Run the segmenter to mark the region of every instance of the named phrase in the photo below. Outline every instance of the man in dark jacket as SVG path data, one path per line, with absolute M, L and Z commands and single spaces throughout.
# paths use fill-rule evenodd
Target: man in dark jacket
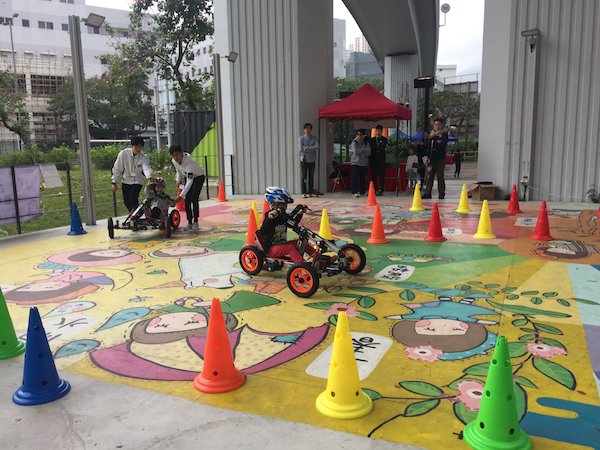
M 443 121 L 440 117 L 434 120 L 434 128 L 430 134 L 427 143 L 430 152 L 429 156 L 431 168 L 425 191 L 422 196 L 423 199 L 431 199 L 433 184 L 434 180 L 434 176 L 437 178 L 439 199 L 444 199 L 445 195 L 445 184 L 444 175 L 446 154 L 446 150 L 448 139 L 448 133 L 443 128 Z
M 377 125 L 375 133 L 375 137 L 370 140 L 371 152 L 369 159 L 371 177 L 371 181 L 373 181 L 374 188 L 377 189 L 377 195 L 379 196 L 383 194 L 385 186 L 384 174 L 385 170 L 385 152 L 388 140 L 382 135 L 383 129 L 382 125 Z

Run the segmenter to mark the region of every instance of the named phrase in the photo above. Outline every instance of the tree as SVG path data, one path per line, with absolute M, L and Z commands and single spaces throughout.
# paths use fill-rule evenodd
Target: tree
M 7 70 L 0 71 L 0 121 L 4 127 L 18 135 L 24 145 L 28 146 L 30 142 L 30 134 L 28 126 L 28 115 L 25 109 L 24 94 L 24 90 L 19 90 L 15 93 L 15 75 Z
M 97 139 L 121 139 L 126 138 L 153 123 L 153 109 L 150 99 L 150 92 L 145 84 L 139 82 L 136 77 L 121 76 L 109 72 L 101 78 L 96 77 L 86 80 L 86 91 L 88 103 L 89 128 L 91 137 Z M 75 109 L 73 79 L 68 79 L 58 92 L 49 102 L 49 110 L 62 117 L 64 126 L 74 135 L 77 130 Z
M 452 91 L 434 91 L 431 96 L 430 103 L 430 110 L 434 118 L 440 117 L 444 119 L 447 125 L 453 125 L 460 129 L 463 125 L 478 119 L 480 103 L 479 95 L 474 96 L 467 93 L 460 93 Z M 417 125 L 418 129 L 423 129 L 423 98 L 421 97 L 418 102 Z
M 333 94 L 334 98 L 339 99 L 341 92 L 353 92 L 357 90 L 361 87 L 366 83 L 370 84 L 378 91 L 382 91 L 384 88 L 384 78 L 376 79 L 371 79 L 361 78 L 357 79 L 339 78 L 334 78 L 334 92 Z
M 173 81 L 180 109 L 206 109 L 213 106 L 213 96 L 210 88 L 202 87 L 213 75 L 201 73 L 193 64 L 195 56 L 193 47 L 213 34 L 212 11 L 212 0 L 138 0 L 134 3 L 130 18 L 130 28 L 127 39 L 119 39 L 113 44 L 120 58 L 139 65 L 148 73 L 155 70 L 162 79 Z M 113 30 L 113 36 L 118 36 L 121 30 Z

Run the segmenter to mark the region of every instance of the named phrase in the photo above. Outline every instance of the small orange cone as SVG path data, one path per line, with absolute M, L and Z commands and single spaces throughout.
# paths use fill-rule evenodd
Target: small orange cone
M 251 208 L 248 221 L 247 234 L 246 240 L 244 245 L 255 245 L 255 235 L 258 228 L 254 211 Z
M 270 205 L 265 199 L 263 203 L 262 218 L 262 223 L 264 223 L 266 215 L 270 210 Z
M 218 196 L 217 201 L 220 202 L 225 202 L 227 201 L 226 197 L 225 192 L 222 181 L 220 181 L 219 184 L 218 192 Z
M 506 211 L 507 214 L 518 214 L 522 213 L 519 206 L 518 196 L 516 188 L 516 185 L 513 184 L 510 198 L 508 207 Z
M 531 240 L 546 241 L 554 240 L 554 238 L 550 235 L 549 224 L 547 209 L 546 205 L 546 201 L 542 201 L 539 212 L 534 233 L 530 237 Z
M 376 204 L 376 209 L 373 221 L 372 228 L 372 232 L 371 236 L 367 241 L 367 243 L 372 244 L 384 244 L 390 242 L 385 237 L 383 225 L 382 221 L 382 217 L 380 209 L 379 204 Z
M 175 206 L 178 211 L 185 211 L 185 203 L 183 199 L 182 199 L 177 202 L 176 206 Z M 181 194 L 182 190 L 181 188 L 178 188 L 178 192 L 177 195 L 179 196 Z
M 371 181 L 369 185 L 368 198 L 367 206 L 374 206 L 378 204 L 375 193 L 373 182 Z
M 441 242 L 446 241 L 446 238 L 443 236 L 439 211 L 437 202 L 434 202 L 432 212 L 428 234 L 425 238 L 425 241 L 432 242 Z
M 245 381 L 245 376 L 242 372 L 235 368 L 230 344 L 219 299 L 214 297 L 212 300 L 204 357 L 204 365 L 202 370 L 195 378 L 193 382 L 195 388 L 201 392 L 210 393 L 221 393 L 231 391 L 243 385 Z

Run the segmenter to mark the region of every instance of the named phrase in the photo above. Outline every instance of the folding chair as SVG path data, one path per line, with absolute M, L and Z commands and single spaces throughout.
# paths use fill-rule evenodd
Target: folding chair
M 332 192 L 336 192 L 336 189 L 342 190 L 341 187 L 345 192 L 347 189 L 342 172 L 341 171 L 338 163 L 334 161 L 333 165 L 334 171 L 331 176 L 332 180 Z

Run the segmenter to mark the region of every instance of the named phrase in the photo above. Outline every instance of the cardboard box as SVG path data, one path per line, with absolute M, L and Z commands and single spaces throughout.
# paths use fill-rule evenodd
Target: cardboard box
M 472 184 L 468 186 L 468 195 L 475 200 L 480 200 L 478 201 L 487 200 L 495 200 L 497 186 L 490 182 L 477 182 L 479 183 Z

